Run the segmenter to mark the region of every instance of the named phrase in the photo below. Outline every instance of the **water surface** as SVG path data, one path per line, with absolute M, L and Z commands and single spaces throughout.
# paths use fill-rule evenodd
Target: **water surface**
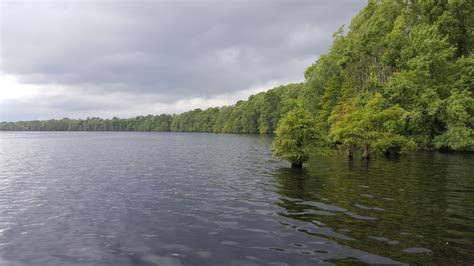
M 474 199 L 473 156 L 423 152 L 395 159 L 378 158 L 367 163 L 360 160 L 348 161 L 344 156 L 316 157 L 301 172 L 289 169 L 287 163 L 272 159 L 269 150 L 270 137 L 261 136 L 201 134 L 193 133 L 35 132 L 0 132 L 0 265 L 307 265 L 330 264 L 440 264 L 449 265 L 474 263 Z

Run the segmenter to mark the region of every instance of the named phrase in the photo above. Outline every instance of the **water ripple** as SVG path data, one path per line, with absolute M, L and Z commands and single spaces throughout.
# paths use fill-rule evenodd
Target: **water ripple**
M 55 132 L 35 132 L 10 133 L 0 132 L 0 265 L 69 265 L 73 264 L 104 265 L 162 264 L 168 265 L 295 265 L 368 263 L 373 264 L 459 264 L 474 259 L 471 250 L 474 239 L 474 217 L 473 180 L 466 178 L 466 173 L 472 172 L 472 157 L 425 153 L 396 160 L 375 159 L 368 164 L 355 160 L 349 163 L 344 157 L 316 158 L 301 171 L 293 171 L 284 163 L 272 159 L 268 148 L 272 138 L 261 136 L 171 133 Z

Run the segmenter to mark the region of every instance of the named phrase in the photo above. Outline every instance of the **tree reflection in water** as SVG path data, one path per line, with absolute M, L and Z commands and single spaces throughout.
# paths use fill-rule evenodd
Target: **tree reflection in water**
M 303 169 L 278 168 L 273 175 L 277 185 L 276 191 L 281 196 L 276 204 L 284 209 L 279 215 L 293 220 L 296 224 L 305 223 L 302 233 L 320 236 L 357 249 L 408 263 L 456 263 L 472 260 L 472 255 L 468 251 L 474 240 L 474 180 L 467 177 L 473 170 L 470 163 L 473 155 L 449 155 L 425 152 L 408 156 L 389 159 L 380 157 L 369 162 L 355 159 L 316 157 Z

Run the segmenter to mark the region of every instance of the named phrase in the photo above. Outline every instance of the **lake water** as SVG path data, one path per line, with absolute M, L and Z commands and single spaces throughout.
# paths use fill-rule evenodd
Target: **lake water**
M 394 159 L 377 158 L 367 163 L 357 159 L 350 162 L 342 155 L 328 158 L 315 158 L 301 171 L 289 169 L 287 163 L 272 159 L 269 149 L 271 138 L 263 136 L 177 133 L 49 132 L 0 132 L 0 265 L 255 265 L 382 264 L 430 264 L 449 265 L 474 263 L 474 156 L 422 152 Z

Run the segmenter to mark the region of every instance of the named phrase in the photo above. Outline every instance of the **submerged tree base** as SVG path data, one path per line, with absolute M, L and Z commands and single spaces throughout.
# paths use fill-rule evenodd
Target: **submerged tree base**
M 301 168 L 303 167 L 303 163 L 301 162 L 292 162 L 291 164 L 291 168 Z

